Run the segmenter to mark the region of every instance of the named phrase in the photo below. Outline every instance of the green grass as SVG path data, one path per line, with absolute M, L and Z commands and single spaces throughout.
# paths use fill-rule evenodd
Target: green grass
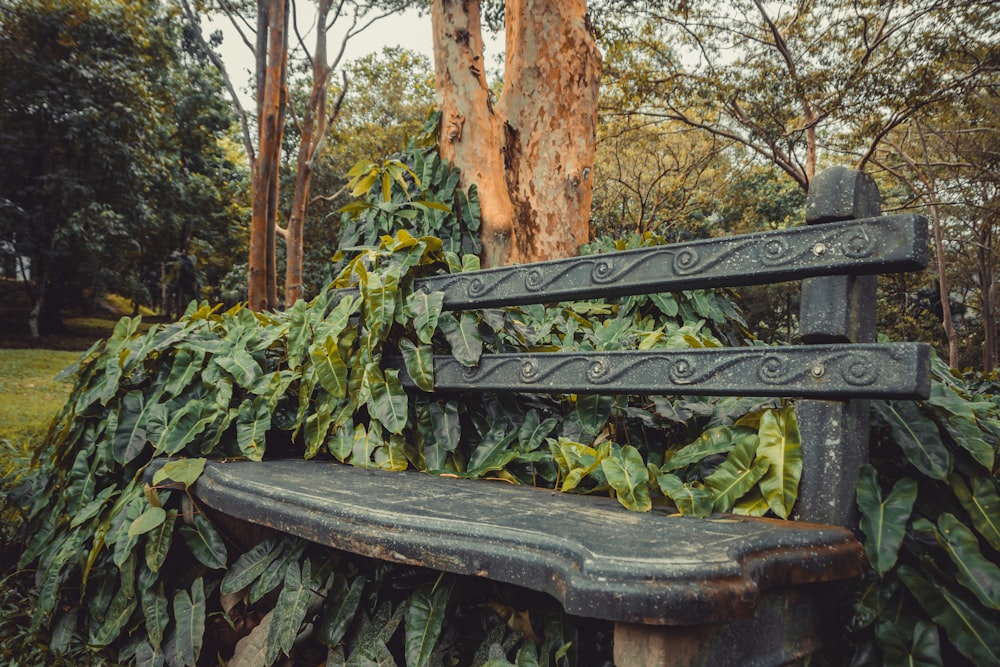
M 58 413 L 72 389 L 72 378 L 56 381 L 56 375 L 77 360 L 81 353 L 75 352 L 32 349 L 0 349 L 0 438 L 15 441 L 39 438 L 44 435 L 52 418 Z

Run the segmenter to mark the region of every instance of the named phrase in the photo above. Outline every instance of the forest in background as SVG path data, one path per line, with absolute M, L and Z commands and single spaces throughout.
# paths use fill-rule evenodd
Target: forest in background
M 930 339 L 953 365 L 990 371 L 997 365 L 996 320 L 998 131 L 997 12 L 990 3 L 904 2 L 805 3 L 625 2 L 590 2 L 588 18 L 603 58 L 589 239 L 652 234 L 669 240 L 726 234 L 801 223 L 805 192 L 818 165 L 860 166 L 878 179 L 889 211 L 918 211 L 930 217 L 934 228 L 933 269 L 924 276 L 883 280 L 880 329 L 892 337 Z M 231 304 L 246 298 L 250 229 L 253 217 L 253 152 L 260 152 L 259 109 L 239 109 L 229 93 L 241 83 L 230 79 L 214 54 L 220 36 L 201 29 L 208 12 L 227 13 L 252 48 L 260 3 L 112 2 L 18 0 L 0 9 L 0 133 L 6 152 L 0 171 L 0 246 L 4 276 L 31 275 L 24 287 L 31 299 L 34 333 L 58 329 L 62 312 L 98 307 L 100 294 L 116 293 L 163 313 L 179 314 L 192 298 Z M 285 276 L 289 221 L 301 216 L 301 296 L 313 297 L 327 279 L 349 196 L 350 169 L 360 162 L 378 166 L 402 150 L 435 105 L 435 68 L 426 56 L 394 48 L 342 63 L 339 37 L 321 54 L 312 3 L 291 3 L 289 58 L 284 75 L 287 104 L 273 178 L 276 275 Z M 740 299 L 754 334 L 770 343 L 794 335 L 797 306 L 792 295 L 745 290 Z M 329 30 L 338 25 L 344 40 L 362 40 L 380 16 L 420 2 L 324 2 Z M 498 105 L 513 74 L 495 71 L 487 53 L 489 93 Z M 486 31 L 503 25 L 503 3 L 486 2 L 480 16 Z M 319 88 L 327 99 L 322 119 L 310 118 Z M 312 180 L 305 192 L 297 183 L 306 169 Z

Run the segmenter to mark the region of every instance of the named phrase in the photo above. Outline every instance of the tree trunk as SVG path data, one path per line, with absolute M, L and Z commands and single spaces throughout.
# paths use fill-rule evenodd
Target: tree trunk
M 996 303 L 996 265 L 993 240 L 993 229 L 990 220 L 986 219 L 981 223 L 977 255 L 980 291 L 981 295 L 981 318 L 984 335 L 982 350 L 982 372 L 991 373 L 997 366 L 997 332 Z
M 266 42 L 266 49 L 258 49 L 257 62 L 259 138 L 257 158 L 253 164 L 252 179 L 253 200 L 250 239 L 248 289 L 249 307 L 257 312 L 277 307 L 275 276 L 275 238 L 278 184 L 278 175 L 284 115 L 284 84 L 288 50 L 287 22 L 288 0 L 258 0 L 258 46 Z
M 442 113 L 441 154 L 461 169 L 464 186 L 477 185 L 481 205 L 484 265 L 493 266 L 575 255 L 581 244 L 588 242 L 601 59 L 586 12 L 586 0 L 509 0 L 506 5 L 506 55 L 503 96 L 494 106 L 485 77 L 479 1 L 434 0 L 431 4 L 438 100 Z
M 300 141 L 291 211 L 284 234 L 286 252 L 285 307 L 290 307 L 303 296 L 302 275 L 304 222 L 308 207 L 311 181 L 315 160 L 324 141 L 329 120 L 327 116 L 327 102 L 332 67 L 328 64 L 327 49 L 327 22 L 332 0 L 320 0 L 317 12 L 316 45 L 312 60 L 313 69 L 312 88 L 309 101 L 303 115 L 300 130 Z

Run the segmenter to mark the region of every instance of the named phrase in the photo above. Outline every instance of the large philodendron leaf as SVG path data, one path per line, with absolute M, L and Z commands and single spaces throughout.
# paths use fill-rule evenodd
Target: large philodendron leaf
M 454 579 L 449 577 L 438 581 L 436 585 L 422 587 L 411 596 L 404 615 L 405 629 L 405 658 L 408 667 L 425 667 L 429 662 L 440 637 L 445 620 L 447 606 L 454 586 Z
M 943 627 L 950 642 L 976 665 L 999 665 L 1000 659 L 1000 616 L 983 613 L 982 609 L 976 609 L 970 602 L 947 587 L 938 585 L 925 578 L 916 570 L 907 566 L 899 566 L 897 574 L 922 607 L 936 623 Z
M 861 513 L 860 527 L 865 536 L 865 550 L 869 561 L 876 572 L 881 576 L 895 566 L 906 529 L 917 495 L 917 483 L 907 477 L 897 482 L 888 496 L 883 500 L 881 489 L 878 484 L 876 470 L 870 465 L 866 465 L 861 468 L 857 489 L 857 503 Z
M 759 441 L 757 449 L 757 456 L 766 458 L 771 464 L 759 482 L 759 487 L 765 498 L 770 509 L 779 517 L 787 519 L 796 500 L 802 469 L 801 441 L 793 406 L 790 405 L 780 410 L 766 410 L 762 416 L 758 433 Z
M 310 351 L 311 360 L 321 386 L 335 398 L 345 398 L 347 394 L 348 382 L 348 369 L 346 364 L 340 356 L 337 339 L 332 336 L 328 336 L 325 341 L 312 347 Z
M 413 325 L 419 341 L 426 345 L 430 344 L 438 325 L 438 320 L 442 312 L 443 306 L 444 293 L 439 291 L 435 292 L 428 292 L 416 291 L 407 298 L 407 306 L 413 316 Z
M 715 497 L 712 492 L 699 483 L 685 484 L 678 476 L 671 474 L 658 474 L 656 479 L 661 491 L 672 500 L 681 514 L 687 516 L 703 517 L 712 514 Z
M 178 590 L 173 599 L 173 609 L 176 626 L 175 633 L 175 648 L 178 661 L 185 666 L 196 667 L 203 643 L 206 617 L 206 606 L 203 580 L 199 577 L 192 586 L 190 594 L 184 589 Z
M 266 401 L 259 397 L 255 400 L 245 399 L 240 406 L 237 419 L 237 442 L 241 451 L 248 459 L 258 461 L 262 460 L 266 445 L 266 436 L 271 424 L 271 410 Z
M 907 641 L 898 626 L 888 621 L 883 620 L 876 625 L 876 634 L 883 653 L 884 665 L 888 667 L 943 667 L 939 634 L 937 628 L 934 624 L 924 621 L 917 622 L 914 628 L 912 643 Z
M 421 390 L 431 392 L 434 388 L 433 348 L 428 344 L 417 345 L 403 338 L 400 342 L 400 346 L 407 372 L 411 378 Z
M 737 443 L 749 438 L 753 440 L 755 447 L 757 443 L 757 433 L 752 429 L 744 427 L 728 427 L 722 426 L 706 430 L 694 441 L 678 450 L 668 453 L 665 461 L 660 470 L 665 473 L 672 472 L 702 461 L 713 454 L 726 453 L 730 452 Z
M 971 518 L 973 525 L 995 551 L 1000 551 L 1000 496 L 997 489 L 997 483 L 994 477 L 987 473 L 976 471 L 971 478 L 971 489 L 958 474 L 951 476 L 951 486 L 960 503 Z
M 408 397 L 398 377 L 399 369 L 387 369 L 383 372 L 374 373 L 377 379 L 370 384 L 371 398 L 368 405 L 370 414 L 380 422 L 390 433 L 401 434 L 406 425 L 408 417 Z
M 282 588 L 277 601 L 268 635 L 266 658 L 266 664 L 273 664 L 280 652 L 290 656 L 293 644 L 304 620 L 312 593 L 310 589 L 311 579 L 311 561 L 307 558 L 302 564 L 301 572 L 297 563 L 292 563 L 286 568 Z
M 747 493 L 755 486 L 768 470 L 770 463 L 766 458 L 756 458 L 757 438 L 745 438 L 738 442 L 722 464 L 704 480 L 705 486 L 711 490 L 715 496 L 713 510 L 718 511 L 729 511 L 743 495 Z
M 447 456 L 458 448 L 461 435 L 461 427 L 459 413 L 459 403 L 455 401 L 448 401 L 443 405 L 434 402 L 426 406 L 426 432 L 423 437 L 424 443 L 424 457 L 427 470 L 433 471 L 446 469 L 447 463 Z
M 116 461 L 123 464 L 128 464 L 142 452 L 147 442 L 147 435 L 146 424 L 148 416 L 148 408 L 154 401 L 146 402 L 141 391 L 134 390 L 127 393 L 122 399 L 118 414 L 118 421 L 112 445 L 112 451 Z
M 349 582 L 343 573 L 338 572 L 334 575 L 334 580 L 318 622 L 319 639 L 329 646 L 335 646 L 341 642 L 355 618 L 360 604 L 366 581 L 363 576 L 357 576 Z
M 451 347 L 452 354 L 461 365 L 472 367 L 478 363 L 483 351 L 483 340 L 478 328 L 478 322 L 473 314 L 462 312 L 460 319 L 449 313 L 443 313 L 439 319 L 439 327 Z
M 938 519 L 938 530 L 935 534 L 939 544 L 945 549 L 957 570 L 959 582 L 974 594 L 982 604 L 995 610 L 1000 610 L 1000 566 L 984 557 L 974 533 L 950 513 L 942 513 Z
M 952 455 L 943 442 L 936 423 L 923 414 L 915 401 L 873 401 L 872 405 L 890 427 L 894 440 L 901 448 L 910 462 L 922 473 L 937 480 L 946 481 L 953 468 L 954 462 Z
M 620 503 L 630 510 L 644 512 L 649 511 L 652 507 L 649 486 L 649 474 L 641 455 L 635 447 L 627 445 L 618 452 L 604 458 L 601 462 L 601 466 L 609 485 L 613 488 Z

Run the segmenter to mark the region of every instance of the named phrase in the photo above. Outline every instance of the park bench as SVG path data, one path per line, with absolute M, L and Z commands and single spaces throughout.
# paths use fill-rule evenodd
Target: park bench
M 857 471 L 867 458 L 867 398 L 927 398 L 931 349 L 925 343 L 873 343 L 876 274 L 920 270 L 927 265 L 927 221 L 916 215 L 881 216 L 879 192 L 869 176 L 843 168 L 832 168 L 816 176 L 807 201 L 807 225 L 789 229 L 422 279 L 417 288 L 445 292 L 445 309 L 466 309 L 801 280 L 800 345 L 733 348 L 486 356 L 472 370 L 445 356 L 435 358 L 435 391 L 760 396 L 794 397 L 805 462 L 793 521 L 721 515 L 701 518 L 629 512 L 611 498 L 557 493 L 549 490 L 404 472 L 362 469 L 327 461 L 289 460 L 210 462 L 192 490 L 201 502 L 224 515 L 368 557 L 512 583 L 552 594 L 569 614 L 612 621 L 617 665 L 775 665 L 792 663 L 818 650 L 838 623 L 832 616 L 830 589 L 864 571 L 863 549 L 852 532 Z

